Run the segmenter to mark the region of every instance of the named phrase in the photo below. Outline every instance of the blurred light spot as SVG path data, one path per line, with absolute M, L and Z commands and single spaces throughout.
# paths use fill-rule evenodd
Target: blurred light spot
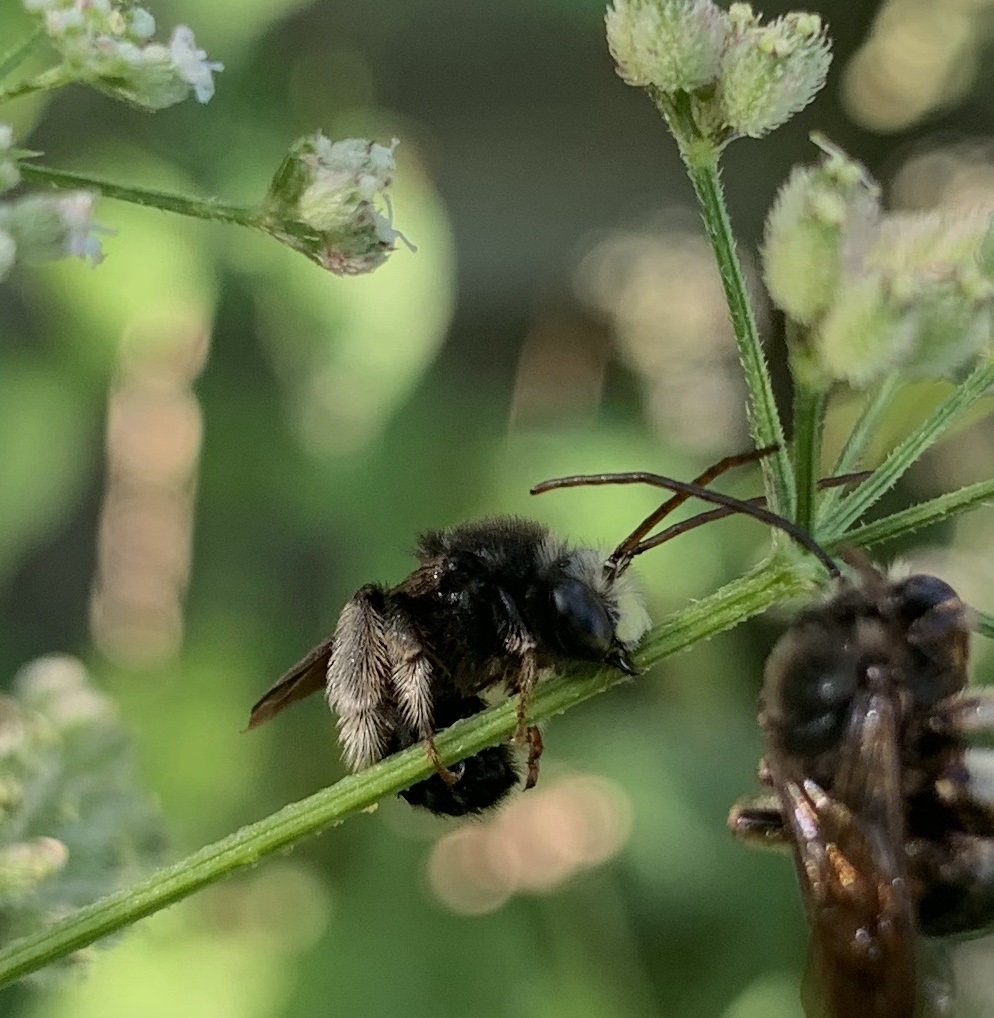
M 981 139 L 915 152 L 907 159 L 894 176 L 891 191 L 891 205 L 896 208 L 919 210 L 937 208 L 983 210 L 994 210 L 994 139 Z
M 91 603 L 91 626 L 96 644 L 109 659 L 129 667 L 152 667 L 169 660 L 178 652 L 182 637 L 182 600 L 189 577 L 193 522 L 193 501 L 202 434 L 201 411 L 190 387 L 204 364 L 208 347 L 208 330 L 204 321 L 179 319 L 133 321 L 123 338 L 117 376 L 109 397 L 107 429 L 107 485 L 99 525 L 97 573 Z
M 473 915 L 495 911 L 516 893 L 548 893 L 580 872 L 609 860 L 627 842 L 631 829 L 631 806 L 625 793 L 615 785 L 599 777 L 579 776 L 544 785 L 512 800 L 492 818 L 467 825 L 439 839 L 428 861 L 428 878 L 435 895 L 454 912 Z
M 535 322 L 526 336 L 519 360 L 510 416 L 511 427 L 583 423 L 593 418 L 600 403 L 609 354 L 608 344 L 592 325 L 575 315 L 546 313 Z
M 843 73 L 842 98 L 849 115 L 862 126 L 883 133 L 904 130 L 938 109 L 950 106 L 967 93 L 974 82 L 991 35 L 990 0 L 887 0 L 879 10 L 868 38 L 850 60 Z
M 282 953 L 306 950 L 318 941 L 328 924 L 332 913 L 332 904 L 328 889 L 315 873 L 301 865 L 285 862 L 270 863 L 263 871 L 236 883 L 216 887 L 209 901 L 216 926 L 227 934 L 253 935 L 272 940 L 273 950 Z
M 711 249 L 697 232 L 665 227 L 654 232 L 618 232 L 597 243 L 579 263 L 574 284 L 581 302 L 609 318 L 623 359 L 640 377 L 646 392 L 648 409 L 657 429 L 671 441 L 696 451 L 711 452 L 729 447 L 730 436 L 744 435 L 744 397 L 726 305 Z

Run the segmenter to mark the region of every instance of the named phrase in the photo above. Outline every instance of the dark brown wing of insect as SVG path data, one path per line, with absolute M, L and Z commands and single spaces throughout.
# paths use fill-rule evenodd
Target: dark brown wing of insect
M 802 998 L 808 1018 L 913 1018 L 916 998 L 916 950 L 915 915 L 906 873 L 896 706 L 888 696 L 866 693 L 856 697 L 840 750 L 840 765 L 831 789 L 825 790 L 811 780 L 790 773 L 786 760 L 769 759 L 771 777 L 787 822 L 811 933 L 811 954 Z
M 332 636 L 308 651 L 307 655 L 280 677 L 277 681 L 257 702 L 252 708 L 247 730 L 253 729 L 269 720 L 297 701 L 325 688 L 328 663 L 334 641 Z M 413 597 L 426 596 L 438 589 L 440 560 L 430 560 L 418 568 L 391 590 L 391 594 L 403 593 Z
M 308 652 L 305 657 L 286 672 L 253 706 L 247 728 L 252 729 L 269 720 L 292 704 L 325 687 L 327 666 L 333 643 L 333 638 L 328 638 Z

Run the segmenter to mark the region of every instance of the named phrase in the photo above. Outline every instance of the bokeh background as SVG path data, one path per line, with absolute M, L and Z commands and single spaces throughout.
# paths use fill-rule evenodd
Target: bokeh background
M 245 735 L 247 709 L 271 681 L 331 629 L 343 602 L 363 581 L 401 579 L 416 532 L 495 512 L 525 512 L 578 539 L 610 546 L 655 503 L 635 489 L 565 492 L 530 501 L 530 485 L 554 474 L 640 467 L 688 477 L 720 455 L 747 447 L 742 390 L 716 275 L 673 144 L 648 100 L 616 78 L 603 40 L 601 0 L 335 0 L 191 0 L 153 5 L 162 27 L 185 21 L 224 70 L 209 106 L 187 103 L 149 118 L 80 87 L 5 108 L 20 136 L 52 165 L 166 189 L 255 201 L 291 140 L 307 132 L 400 139 L 394 222 L 413 241 L 371 278 L 339 280 L 265 237 L 102 200 L 107 261 L 94 271 L 78 263 L 15 272 L 0 289 L 0 687 L 27 664 L 55 651 L 76 656 L 131 730 L 139 772 L 162 813 L 174 859 L 341 776 L 332 720 L 318 698 Z M 752 789 L 760 745 L 754 714 L 763 658 L 784 620 L 759 619 L 549 723 L 541 786 L 483 823 L 438 822 L 394 801 L 138 925 L 69 983 L 0 992 L 3 1018 L 311 1018 L 328 1015 L 790 1018 L 796 1015 L 807 941 L 790 862 L 735 845 L 724 829 L 730 803 Z M 893 207 L 994 206 L 994 4 L 989 0 L 840 0 L 810 4 L 831 24 L 837 54 L 827 89 L 811 108 L 767 140 L 733 145 L 724 176 L 744 259 L 753 267 L 765 211 L 792 164 L 815 156 L 806 134 L 816 127 L 869 166 Z M 642 579 L 656 617 L 712 590 L 757 560 L 763 528 L 734 519 L 664 547 L 642 562 Z M 992 610 L 991 514 L 983 512 L 884 552 L 938 570 L 969 599 Z M 979 422 L 919 466 L 890 505 L 993 474 L 992 429 Z M 994 955 L 982 940 L 956 954 L 966 1009 L 994 1014 Z M 877 453 L 938 395 L 925 386 L 906 393 Z M 778 324 L 758 298 L 782 396 L 788 397 Z M 26 30 L 18 2 L 0 0 L 2 49 Z M 841 403 L 828 436 L 837 443 L 852 409 Z M 759 481 L 747 472 L 728 487 L 752 495 Z M 986 652 L 977 647 L 976 679 L 991 674 Z

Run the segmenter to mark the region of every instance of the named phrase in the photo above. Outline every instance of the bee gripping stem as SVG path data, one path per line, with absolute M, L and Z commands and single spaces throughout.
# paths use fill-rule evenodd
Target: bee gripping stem
M 240 830 L 155 873 L 144 880 L 75 911 L 43 929 L 0 947 L 0 986 L 6 985 L 82 948 L 267 857 L 362 812 L 383 799 L 429 776 L 433 768 L 421 744 L 417 744 Z M 713 594 L 663 621 L 643 644 L 635 663 L 644 669 L 669 655 L 734 626 L 778 603 L 803 593 L 807 585 L 800 575 L 782 562 L 771 560 Z M 515 698 L 461 721 L 436 736 L 438 756 L 446 766 L 509 738 L 517 725 Z M 527 710 L 531 723 L 562 712 L 627 678 L 616 668 L 592 666 L 569 676 L 558 676 L 537 685 Z

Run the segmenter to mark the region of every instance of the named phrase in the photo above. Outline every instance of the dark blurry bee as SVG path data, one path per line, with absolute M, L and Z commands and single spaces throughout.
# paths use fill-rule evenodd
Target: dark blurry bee
M 994 788 L 990 784 L 991 753 L 966 747 L 968 730 L 994 730 L 994 702 L 982 693 L 967 694 L 968 639 L 973 620 L 971 611 L 945 581 L 924 574 L 891 581 L 855 552 L 845 554 L 857 579 L 838 578 L 836 591 L 826 600 L 801 612 L 776 644 L 766 664 L 759 720 L 768 746 L 759 774 L 774 794 L 738 803 L 728 819 L 733 833 L 752 842 L 791 848 L 813 941 L 804 1003 L 808 1015 L 912 1018 L 931 1007 L 918 991 L 918 936 L 978 932 L 994 923 Z
M 758 459 L 772 450 L 765 449 L 725 458 L 689 484 L 656 475 L 624 475 L 675 490 L 676 494 L 647 519 L 607 559 L 596 549 L 570 547 L 537 522 L 518 518 L 498 517 L 422 535 L 415 551 L 419 566 L 397 586 L 364 585 L 344 607 L 333 635 L 295 665 L 252 707 L 249 728 L 263 723 L 294 702 L 322 688 L 338 720 L 339 737 L 346 764 L 356 771 L 416 742 L 423 742 L 437 773 L 400 794 L 410 802 L 440 814 L 461 815 L 482 811 L 497 803 L 520 778 L 510 745 L 489 747 L 447 770 L 440 762 L 433 737 L 438 730 L 485 708 L 480 693 L 497 685 L 519 695 L 517 740 L 529 743 L 526 789 L 535 783 L 542 746 L 539 730 L 525 721 L 530 694 L 541 671 L 585 660 L 607 664 L 628 675 L 636 672 L 631 654 L 650 622 L 626 567 L 650 544 L 641 540 L 657 522 L 691 496 L 795 530 L 762 508 L 701 487 L 730 467 Z M 581 482 L 569 477 L 540 486 L 541 490 Z

